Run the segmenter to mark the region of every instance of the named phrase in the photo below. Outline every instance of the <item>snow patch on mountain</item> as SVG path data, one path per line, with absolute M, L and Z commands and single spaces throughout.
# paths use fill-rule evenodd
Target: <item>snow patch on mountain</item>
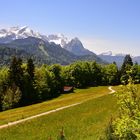
M 20 39 L 24 39 L 30 37 L 34 37 L 39 38 L 45 41 L 52 42 L 54 42 L 56 44 L 62 45 L 60 46 L 62 47 L 67 44 L 70 40 L 62 34 L 54 35 L 43 35 L 38 32 L 36 32 L 31 29 L 27 26 L 20 27 L 16 26 L 17 27 L 11 27 L 7 29 L 1 29 L 0 32 L 0 38 L 2 43 L 5 43 L 9 42 L 13 40 Z
M 106 51 L 108 52 L 104 52 L 98 55 L 105 56 L 123 56 L 123 57 L 128 54 L 119 53 L 115 53 L 111 51 Z
M 6 39 L 5 40 L 6 43 L 11 41 L 12 40 L 19 39 L 23 39 L 29 37 L 33 37 L 42 38 L 42 34 L 41 36 L 38 32 L 35 32 L 29 28 L 28 27 L 28 26 L 19 27 L 17 26 L 15 27 L 11 27 L 7 29 L 1 29 L 0 32 L 0 38 L 5 39 L 3 38 L 8 38 Z
M 81 41 L 77 38 L 75 38 L 71 40 L 66 37 L 62 34 L 53 35 L 55 34 L 49 35 L 43 35 L 38 32 L 36 32 L 31 29 L 27 26 L 20 27 L 16 26 L 17 27 L 13 27 L 6 29 L 1 29 L 0 32 L 0 43 L 8 43 L 14 40 L 19 39 L 24 39 L 29 37 L 33 37 L 41 39 L 46 42 L 52 43 L 50 42 L 52 42 L 71 52 L 76 55 L 90 55 L 95 54 L 90 51 L 84 48 L 84 47 Z
M 98 55 L 108 55 L 112 56 L 113 55 L 112 51 L 107 51 L 109 52 L 104 52 Z
M 54 42 L 54 43 L 59 45 L 63 48 L 66 44 L 69 44 L 67 43 L 71 40 L 67 40 L 69 39 L 62 34 L 57 34 L 59 35 L 48 35 L 48 41 L 50 42 Z

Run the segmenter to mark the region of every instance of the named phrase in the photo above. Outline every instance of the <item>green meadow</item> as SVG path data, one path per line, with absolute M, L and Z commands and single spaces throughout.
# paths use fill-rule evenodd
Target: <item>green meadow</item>
M 65 135 L 68 140 L 97 140 L 104 135 L 105 129 L 111 116 L 115 114 L 117 109 L 116 100 L 114 96 L 108 94 L 109 92 L 108 87 L 91 87 L 93 88 L 82 89 L 78 89 L 73 93 L 69 94 L 65 94 L 56 99 L 38 104 L 20 108 L 16 109 L 10 110 L 0 113 L 0 119 L 1 125 L 8 121 L 14 121 L 20 119 L 24 117 L 30 116 L 66 105 L 71 104 L 82 101 L 86 101 L 79 105 L 72 107 L 44 116 L 31 120 L 25 122 L 17 125 L 6 128 L 0 130 L 0 140 L 36 140 L 47 140 L 51 136 L 52 139 L 56 140 L 63 126 Z
M 51 110 L 61 107 L 65 106 L 79 102 L 89 100 L 100 97 L 101 96 L 107 95 L 110 91 L 109 92 L 108 87 L 102 86 L 98 86 L 100 87 L 92 87 L 85 89 L 77 89 L 72 93 L 67 94 L 63 94 L 57 98 L 44 102 L 28 106 L 14 109 L 8 110 L 0 113 L 0 125 L 9 123 L 10 122 L 19 120 L 25 118 L 41 113 Z

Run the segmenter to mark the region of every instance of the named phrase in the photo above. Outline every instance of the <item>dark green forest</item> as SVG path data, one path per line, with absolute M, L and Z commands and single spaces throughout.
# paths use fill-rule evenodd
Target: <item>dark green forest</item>
M 9 66 L 4 66 L 0 68 L 0 111 L 8 110 L 9 109 L 32 104 L 44 101 L 55 98 L 64 93 L 63 88 L 65 86 L 71 86 L 75 88 L 83 88 L 91 86 L 108 85 L 112 85 L 127 84 L 130 75 L 136 83 L 140 83 L 140 67 L 137 63 L 133 64 L 132 60 L 129 54 L 124 59 L 123 65 L 119 69 L 115 62 L 111 64 L 106 65 L 102 65 L 95 62 L 81 61 L 75 62 L 69 65 L 63 66 L 58 64 L 48 65 L 36 66 L 31 58 L 25 63 L 21 58 L 13 57 Z

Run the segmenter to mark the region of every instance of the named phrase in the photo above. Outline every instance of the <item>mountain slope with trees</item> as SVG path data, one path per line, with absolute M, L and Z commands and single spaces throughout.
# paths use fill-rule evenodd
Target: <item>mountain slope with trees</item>
M 94 60 L 100 63 L 105 63 L 102 59 L 92 52 L 84 48 L 84 47 L 81 41 L 77 38 L 71 39 L 71 40 L 66 37 L 62 34 L 46 35 L 40 34 L 40 33 L 33 30 L 26 26 L 20 27 L 16 26 L 18 27 L 13 27 L 5 29 L 1 29 L 0 32 L 0 50 L 2 46 L 3 47 L 13 48 L 17 50 L 19 49 L 23 50 L 28 53 L 28 56 L 33 56 L 33 58 L 36 64 L 43 64 L 43 63 L 47 64 L 51 64 L 58 63 L 64 65 L 69 64 L 75 61 L 80 60 Z M 21 54 L 17 52 L 16 56 L 20 55 L 21 58 Z M 11 50 L 11 55 L 15 55 L 12 52 Z M 7 54 L 7 61 L 8 61 L 9 58 Z M 3 62 L 6 63 L 8 63 L 7 62 Z M 26 54 L 25 57 L 26 59 Z
M 13 41 L 9 43 L 6 43 L 0 44 L 0 52 L 1 61 L 0 65 L 7 64 L 9 64 L 11 56 L 16 56 L 20 57 L 24 59 L 31 58 L 29 57 L 33 58 L 33 59 L 35 63 L 40 65 L 43 64 L 51 64 L 58 63 L 64 65 L 66 65 L 76 61 L 81 60 L 85 61 L 86 60 L 93 61 L 93 60 L 98 62 L 101 63 L 105 63 L 105 62 L 94 54 L 90 55 L 78 56 L 64 49 L 59 45 L 54 44 L 56 43 L 51 42 L 51 43 L 43 41 L 42 39 L 31 37 L 27 37 L 29 38 L 22 39 L 18 39 Z

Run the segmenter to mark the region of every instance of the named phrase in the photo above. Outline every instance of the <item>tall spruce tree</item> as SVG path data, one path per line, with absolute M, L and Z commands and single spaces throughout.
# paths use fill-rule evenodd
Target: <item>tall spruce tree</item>
M 20 100 L 23 93 L 23 84 L 24 86 L 23 79 L 23 70 L 21 66 L 22 64 L 22 59 L 18 58 L 15 57 L 15 55 L 12 59 L 9 70 L 8 75 L 8 85 L 6 89 L 5 90 L 5 97 L 8 96 L 14 97 L 11 102 L 12 103 L 11 107 L 18 106 L 20 106 Z M 17 99 L 16 102 L 13 100 Z M 17 105 L 14 105 L 15 104 Z
M 133 65 L 133 63 L 132 59 L 130 55 L 126 55 L 125 57 L 120 71 L 121 79 L 120 78 L 121 82 L 124 82 L 122 83 L 127 84 L 128 79 L 129 77 L 127 73 L 129 71 L 130 71 Z
M 27 73 L 26 78 L 27 76 L 26 81 L 26 96 L 27 100 L 26 98 L 27 104 L 31 104 L 37 102 L 37 98 L 36 93 L 34 86 L 35 84 L 34 75 L 35 67 L 32 59 L 30 59 L 32 58 L 28 59 L 27 66 Z
M 122 74 L 127 72 L 125 71 L 127 70 L 131 70 L 129 69 L 132 65 L 133 67 L 133 62 L 131 56 L 130 55 L 126 55 L 123 62 L 121 69 Z
M 30 58 L 29 57 L 27 64 L 27 71 L 32 81 L 33 79 L 34 81 L 34 75 L 35 67 L 32 59 Z
M 20 88 L 20 90 L 22 90 L 23 80 L 23 70 L 21 66 L 22 64 L 22 59 L 18 58 L 18 59 L 15 57 L 13 57 L 10 67 L 9 72 L 9 84 L 12 86 L 14 84 Z

